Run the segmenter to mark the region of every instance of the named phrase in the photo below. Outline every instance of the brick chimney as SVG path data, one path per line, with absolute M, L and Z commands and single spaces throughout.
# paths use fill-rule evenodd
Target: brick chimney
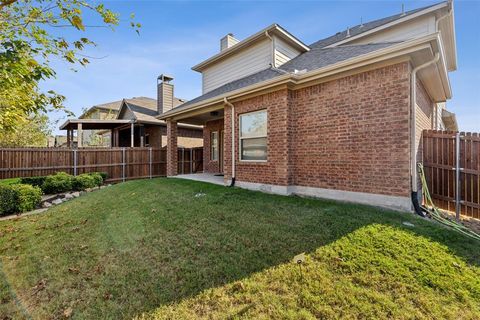
M 230 33 L 220 39 L 220 51 L 224 51 L 224 50 L 229 48 L 238 43 L 239 41 L 240 40 L 236 39 L 232 33 Z
M 157 109 L 159 114 L 170 110 L 173 108 L 174 94 L 174 86 L 171 82 L 173 79 L 173 77 L 163 74 L 157 78 Z

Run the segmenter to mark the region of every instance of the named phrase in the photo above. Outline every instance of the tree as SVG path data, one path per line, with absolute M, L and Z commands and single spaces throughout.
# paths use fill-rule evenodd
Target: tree
M 85 37 L 72 40 L 53 33 L 54 28 L 74 28 L 80 33 L 91 27 L 115 27 L 119 22 L 119 15 L 109 10 L 102 4 L 95 5 L 85 1 L 71 0 L 0 0 L 0 132 L 13 131 L 28 122 L 32 114 L 40 114 L 54 109 L 67 111 L 63 104 L 65 97 L 53 91 L 42 92 L 39 88 L 39 81 L 55 77 L 55 72 L 51 66 L 51 59 L 56 57 L 75 65 L 86 66 L 89 62 L 88 57 L 81 52 L 88 46 L 96 46 L 94 42 Z M 83 17 L 87 11 L 92 12 L 100 21 L 98 25 L 85 25 Z M 130 21 L 131 26 L 138 32 L 140 24 Z
M 51 134 L 51 130 L 49 120 L 47 114 L 36 114 L 31 116 L 25 121 L 18 125 L 15 130 L 5 131 L 0 134 L 0 147 L 46 147 Z

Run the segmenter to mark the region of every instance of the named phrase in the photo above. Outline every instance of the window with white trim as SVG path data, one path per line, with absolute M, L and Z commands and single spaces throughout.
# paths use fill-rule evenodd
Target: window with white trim
M 267 161 L 267 110 L 262 110 L 239 115 L 239 119 L 240 123 L 239 128 L 240 126 L 240 160 L 247 161 Z
M 218 131 L 213 131 L 212 133 L 211 131 L 210 144 L 210 160 L 213 161 L 217 161 L 218 159 L 219 154 L 218 143 Z

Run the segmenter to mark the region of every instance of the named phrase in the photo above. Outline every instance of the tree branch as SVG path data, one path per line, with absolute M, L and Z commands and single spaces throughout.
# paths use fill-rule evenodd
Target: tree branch
M 7 6 L 11 4 L 12 4 L 18 0 L 3 0 L 1 1 L 0 2 L 0 9 L 2 9 Z

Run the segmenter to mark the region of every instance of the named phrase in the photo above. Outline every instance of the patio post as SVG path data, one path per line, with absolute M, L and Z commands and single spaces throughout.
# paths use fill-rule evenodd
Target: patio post
M 82 145 L 83 140 L 83 136 L 82 123 L 78 123 L 77 132 L 77 147 L 80 148 L 84 145 Z
M 177 161 L 178 156 L 177 145 L 177 121 L 167 120 L 167 161 L 166 176 L 174 176 L 178 174 L 178 165 Z
M 133 149 L 134 145 L 134 124 L 132 121 L 131 126 L 131 146 Z

